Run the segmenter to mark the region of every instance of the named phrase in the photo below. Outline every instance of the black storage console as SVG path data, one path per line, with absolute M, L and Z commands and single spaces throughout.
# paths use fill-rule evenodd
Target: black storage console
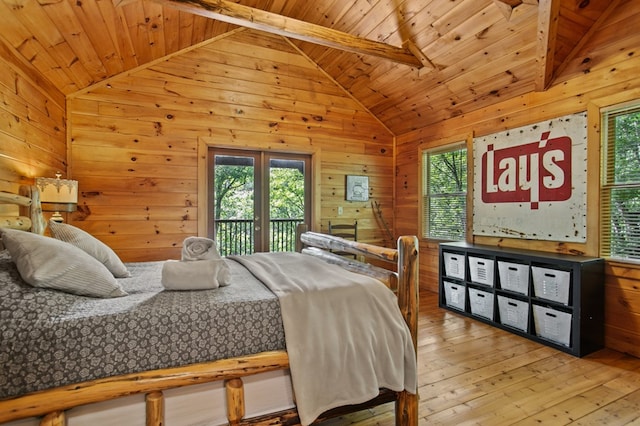
M 604 347 L 604 260 L 599 258 L 479 245 L 458 242 L 439 244 L 439 306 L 509 331 L 576 356 L 581 357 Z

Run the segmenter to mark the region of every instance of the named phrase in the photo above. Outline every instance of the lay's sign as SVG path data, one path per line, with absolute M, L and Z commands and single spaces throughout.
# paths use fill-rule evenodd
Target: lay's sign
M 473 142 L 474 173 L 473 218 L 473 234 L 478 235 L 544 240 L 582 242 L 586 240 L 587 138 L 586 111 L 523 127 L 475 138 Z

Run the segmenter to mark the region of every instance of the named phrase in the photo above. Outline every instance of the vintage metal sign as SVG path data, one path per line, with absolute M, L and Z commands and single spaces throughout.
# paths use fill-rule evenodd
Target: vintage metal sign
M 474 139 L 474 202 L 473 233 L 477 235 L 560 241 L 586 242 L 586 204 L 587 128 L 586 111 L 540 123 Z

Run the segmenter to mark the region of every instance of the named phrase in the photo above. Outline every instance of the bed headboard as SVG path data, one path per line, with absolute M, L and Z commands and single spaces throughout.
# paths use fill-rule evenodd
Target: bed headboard
M 0 227 L 24 230 L 29 230 L 34 233 L 43 234 L 46 226 L 46 223 L 42 214 L 38 189 L 34 186 L 25 186 L 20 186 L 20 193 L 16 194 L 10 192 L 0 191 L 0 204 L 7 205 L 13 205 L 17 207 L 17 214 L 13 215 L 8 215 L 4 214 L 0 215 Z

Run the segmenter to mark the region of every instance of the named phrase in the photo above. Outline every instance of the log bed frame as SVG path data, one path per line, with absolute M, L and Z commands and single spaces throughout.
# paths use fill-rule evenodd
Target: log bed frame
M 74 384 L 0 400 L 0 423 L 32 417 L 41 417 L 40 426 L 66 426 L 65 410 L 91 403 L 101 402 L 135 394 L 144 394 L 146 403 L 146 426 L 164 426 L 164 404 L 163 391 L 184 386 L 224 380 L 227 402 L 227 418 L 230 425 L 297 425 L 299 421 L 295 408 L 263 416 L 245 419 L 245 402 L 242 378 L 248 376 L 269 371 L 289 369 L 287 351 L 281 350 L 185 366 L 111 377 Z M 382 281 L 396 292 L 400 309 L 413 337 L 414 348 L 417 347 L 418 286 L 418 242 L 416 236 L 403 236 L 398 239 L 397 249 L 386 248 L 364 243 L 349 241 L 333 236 L 310 232 L 301 226 L 298 230 L 296 250 L 316 256 L 350 270 L 374 277 Z M 380 395 L 367 403 L 335 409 L 323 414 L 316 422 L 347 413 L 395 401 L 396 425 L 413 426 L 418 425 L 418 395 L 405 392 L 394 392 L 382 390 Z M 37 191 L 29 187 L 21 190 L 22 195 L 0 192 L 0 203 L 21 205 L 19 216 L 0 216 L 0 226 L 29 230 L 37 232 L 42 221 Z M 362 258 L 371 259 L 376 263 L 389 264 L 391 270 L 331 254 L 328 250 L 337 250 L 354 254 Z

